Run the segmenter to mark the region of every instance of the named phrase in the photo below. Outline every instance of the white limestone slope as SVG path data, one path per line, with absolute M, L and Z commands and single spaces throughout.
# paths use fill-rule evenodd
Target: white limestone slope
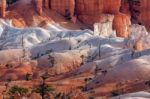
M 150 97 L 150 93 L 148 92 L 141 91 L 142 92 L 129 93 L 130 94 L 121 95 L 116 97 L 110 98 L 113 99 L 149 99 Z
M 130 43 L 135 40 L 136 41 L 139 37 L 138 35 L 137 39 L 134 35 L 134 29 L 132 30 L 133 34 L 131 35 L 130 39 L 126 39 L 114 37 L 106 37 L 97 35 L 92 31 L 87 29 L 85 30 L 70 30 L 63 28 L 57 24 L 53 23 L 54 24 L 48 24 L 48 28 L 47 29 L 38 27 L 33 27 L 21 29 L 22 28 L 16 28 L 11 25 L 11 21 L 7 20 L 8 21 L 0 19 L 0 46 L 1 50 L 5 50 L 8 51 L 14 55 L 16 55 L 17 54 L 13 53 L 13 49 L 24 49 L 29 52 L 29 56 L 31 56 L 31 59 L 35 59 L 37 62 L 39 67 L 40 66 L 51 66 L 52 63 L 51 63 L 49 59 L 49 55 L 50 55 L 54 58 L 55 62 L 53 67 L 59 67 L 59 72 L 62 73 L 73 70 L 76 66 L 81 68 L 77 68 L 77 73 L 85 72 L 85 71 L 90 69 L 94 65 L 96 69 L 97 67 L 103 70 L 107 70 L 125 62 L 144 55 L 149 55 L 149 51 L 140 55 L 139 56 L 140 52 L 135 53 L 134 54 L 132 49 L 135 43 L 136 42 Z M 7 52 L 2 52 L 7 55 Z M 92 70 L 93 73 L 95 69 L 91 69 Z M 148 34 L 144 32 L 146 36 Z M 132 47 L 129 47 L 129 45 L 132 45 Z M 137 34 L 141 35 L 140 32 Z M 70 65 L 65 65 L 68 64 Z M 91 64 L 93 65 L 88 65 Z

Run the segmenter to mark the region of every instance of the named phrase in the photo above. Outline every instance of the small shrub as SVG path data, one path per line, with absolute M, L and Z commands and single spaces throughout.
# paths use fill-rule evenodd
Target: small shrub
M 8 68 L 8 69 L 13 67 L 13 65 L 11 64 L 6 64 L 5 67 Z
M 111 96 L 117 96 L 121 95 L 122 92 L 119 90 L 115 90 L 111 92 Z
M 50 77 L 49 76 L 48 72 L 47 71 L 46 73 L 45 73 L 40 77 L 44 80 L 45 80 Z
M 87 99 L 93 99 L 95 98 L 91 96 Z
M 15 86 L 13 87 L 9 90 L 9 94 L 12 95 L 16 93 L 18 93 L 22 96 L 27 94 L 28 93 L 28 89 L 27 88 L 17 87 L 19 86 Z
M 42 99 L 44 99 L 44 97 L 47 93 L 51 93 L 55 90 L 50 86 L 49 86 L 44 83 L 42 84 L 41 84 L 38 86 L 37 87 L 33 88 L 32 92 L 34 92 L 39 93 L 42 97 Z
M 47 50 L 46 53 L 47 54 L 49 54 L 53 52 L 53 49 L 49 49 L 51 50 Z
M 32 74 L 27 73 L 25 78 L 27 81 L 32 80 Z

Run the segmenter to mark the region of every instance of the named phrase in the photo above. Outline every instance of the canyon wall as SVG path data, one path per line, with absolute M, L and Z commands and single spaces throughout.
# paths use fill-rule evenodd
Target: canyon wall
M 96 22 L 103 22 L 112 21 L 113 25 L 113 29 L 116 30 L 117 36 L 122 37 L 128 37 L 128 28 L 130 24 L 130 18 L 126 15 L 122 13 L 120 13 L 121 1 L 122 0 L 115 0 L 115 3 L 114 0 L 88 0 L 90 1 L 84 0 L 76 0 L 76 6 L 78 19 L 82 22 L 88 25 L 92 25 Z M 112 15 L 114 16 L 114 19 L 112 20 L 109 19 L 111 18 L 107 16 Z
M 150 32 L 150 0 L 140 0 L 140 4 L 139 7 L 136 8 L 138 9 L 140 13 L 138 17 L 138 21 L 142 24 L 146 26 L 146 27 Z
M 65 16 L 67 10 L 70 14 L 70 17 L 76 16 L 78 19 L 79 20 L 83 23 L 90 26 L 94 26 L 92 25 L 97 22 L 102 22 L 111 21 L 113 25 L 113 29 L 116 30 L 117 34 L 117 36 L 124 37 L 128 37 L 128 28 L 130 24 L 130 18 L 125 14 L 120 13 L 121 1 L 122 0 L 115 0 L 115 3 L 114 0 L 33 0 L 35 3 L 37 10 L 37 11 L 41 16 L 43 10 L 41 9 L 48 8 L 54 10 L 61 14 Z M 112 17 L 109 16 L 111 15 Z M 114 21 L 113 19 L 114 17 Z
M 36 10 L 39 15 L 42 15 L 43 11 L 43 0 L 32 0 L 33 4 L 34 5 Z
M 68 10 L 69 10 L 71 16 L 75 15 L 74 14 L 75 4 L 75 0 L 51 0 L 51 9 L 56 11 L 63 15 L 65 15 L 65 11 Z
M 90 25 L 96 22 L 98 22 L 102 20 L 103 20 L 103 14 L 117 14 L 119 11 L 121 4 L 121 0 L 115 0 L 115 3 L 114 0 L 87 0 L 89 1 L 85 0 L 76 0 L 76 4 L 77 8 L 75 9 L 77 9 L 77 13 L 79 20 L 80 20 L 85 23 Z
M 121 12 L 125 13 L 126 15 L 131 16 L 131 19 L 132 23 L 143 25 L 145 25 L 148 31 L 149 30 L 150 32 L 150 22 L 149 24 L 150 18 L 150 0 L 122 0 Z
M 32 0 L 33 5 L 34 5 L 36 10 L 39 15 L 42 15 L 43 11 L 44 8 L 49 9 L 50 9 L 51 5 L 51 2 L 53 1 L 49 0 Z
M 1 17 L 5 17 L 6 13 L 6 0 L 0 0 L 0 15 Z
M 117 34 L 117 36 L 124 37 L 128 37 L 128 28 L 130 24 L 130 18 L 133 23 L 136 23 L 141 24 L 146 26 L 149 31 L 150 29 L 150 22 L 149 24 L 150 18 L 150 0 L 115 0 L 115 3 L 114 0 L 32 0 L 34 4 L 39 15 L 42 15 L 42 13 L 44 10 L 45 9 L 51 9 L 56 11 L 61 14 L 65 16 L 66 12 L 67 9 L 71 17 L 75 16 L 83 23 L 90 26 L 97 22 L 101 22 L 112 21 L 113 25 L 113 29 L 116 30 Z M 5 17 L 6 1 L 7 0 L 1 0 L 0 7 L 1 10 L 0 11 L 2 17 Z M 109 15 L 113 15 L 114 19 L 112 20 Z

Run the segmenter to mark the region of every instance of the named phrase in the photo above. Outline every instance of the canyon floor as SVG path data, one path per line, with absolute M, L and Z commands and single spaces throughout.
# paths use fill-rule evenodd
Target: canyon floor
M 50 11 L 45 9 L 42 16 L 38 15 L 31 4 L 25 0 L 20 1 L 10 7 L 5 19 L 1 18 L 0 21 L 0 99 L 150 99 L 150 60 L 149 37 L 150 37 L 149 33 L 144 26 L 133 24 L 132 23 L 130 37 L 128 38 L 122 38 L 116 37 L 114 31 L 110 30 L 111 31 L 110 35 L 101 34 L 93 29 L 91 29 L 78 21 L 74 23 L 70 20 L 66 20 L 63 16 L 54 11 Z M 110 24 L 106 23 L 107 24 L 103 23 L 101 31 L 109 31 Z M 142 50 L 137 48 L 139 47 L 141 48 L 142 45 Z

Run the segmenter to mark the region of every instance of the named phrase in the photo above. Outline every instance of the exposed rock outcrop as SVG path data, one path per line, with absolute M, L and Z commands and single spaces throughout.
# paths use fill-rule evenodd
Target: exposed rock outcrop
M 150 73 L 149 63 L 150 65 L 149 60 L 149 56 L 144 56 L 138 59 L 133 60 L 126 62 L 123 64 L 118 65 L 114 67 L 111 71 L 107 71 L 106 74 L 100 75 L 99 75 L 92 80 L 94 81 L 89 82 L 89 85 L 88 83 L 87 88 L 89 88 L 89 89 L 94 87 L 95 89 L 95 86 L 100 87 L 104 86 L 105 85 L 111 86 L 110 87 L 114 86 L 115 89 L 116 85 L 120 86 L 121 85 L 129 85 L 133 83 L 134 84 L 136 84 L 139 80 L 140 82 L 140 80 L 144 82 L 145 81 L 149 80 L 149 76 L 146 75 Z M 141 86 L 137 86 L 135 87 L 139 87 Z M 146 87 L 145 85 L 144 87 Z M 112 86 L 111 85 L 112 83 Z
M 114 28 L 112 29 L 115 29 L 117 33 L 117 36 L 122 37 L 128 37 L 129 34 L 128 29 L 128 28 L 130 24 L 130 17 L 124 14 L 121 14 L 120 11 L 121 4 L 121 0 L 116 0 L 115 2 L 112 0 L 79 0 L 69 0 L 68 2 L 64 1 L 60 1 L 56 0 L 54 1 L 52 0 L 51 5 L 52 9 L 53 9 L 59 12 L 64 15 L 65 13 L 65 9 L 70 9 L 70 13 L 72 17 L 73 15 L 73 14 L 77 16 L 79 20 L 87 25 L 92 25 L 97 22 L 103 22 L 101 23 L 108 21 L 106 20 L 110 20 L 110 16 L 109 18 L 108 14 L 116 16 L 114 18 L 113 24 L 112 24 Z
M 69 9 L 70 15 L 71 16 L 75 15 L 74 14 L 75 4 L 75 0 L 51 0 L 51 9 L 56 11 L 63 15 L 65 15 L 67 9 L 68 11 Z
M 6 13 L 6 0 L 1 0 L 0 3 L 0 7 L 1 11 L 0 9 L 0 15 L 3 17 L 5 17 Z
M 113 25 L 113 29 L 115 29 L 118 37 L 128 37 L 129 35 L 129 27 L 131 24 L 130 20 L 128 16 L 122 13 L 119 13 L 114 16 Z
M 150 18 L 150 0 L 139 0 L 140 4 L 138 8 L 138 9 L 140 13 L 138 18 L 139 22 L 146 26 L 146 27 L 150 32 L 150 22 L 149 24 Z
M 51 67 L 49 71 L 51 74 L 52 75 L 54 75 L 68 72 L 78 68 L 81 64 L 82 63 L 82 59 L 81 58 L 82 54 L 80 52 L 79 54 L 77 50 L 76 52 L 71 52 L 57 53 L 53 53 L 49 55 L 44 56 L 38 59 L 38 66 L 42 66 L 41 67 L 45 66 L 49 66 Z
M 132 23 L 140 24 L 141 26 L 141 24 L 146 26 L 147 29 L 150 30 L 149 27 L 150 29 L 150 23 L 149 25 L 150 17 L 149 19 L 150 15 L 150 1 L 148 0 L 122 0 L 122 4 L 121 11 L 122 12 L 126 14 L 131 16 Z
M 80 21 L 88 25 L 92 25 L 97 22 L 101 22 L 107 17 L 102 14 L 107 14 L 118 15 L 119 12 L 125 13 L 126 14 L 126 17 L 124 17 L 120 16 L 121 19 L 125 21 L 128 16 L 130 20 L 130 15 L 133 23 L 144 24 L 149 31 L 150 24 L 149 23 L 150 17 L 149 19 L 150 13 L 149 11 L 150 7 L 150 1 L 148 0 L 115 0 L 115 3 L 114 0 L 74 0 L 32 0 L 39 15 L 42 15 L 42 13 L 45 9 L 50 9 L 54 10 L 63 15 L 65 15 L 67 9 L 69 12 L 71 17 L 75 16 L 73 15 L 77 16 Z M 116 30 L 119 36 L 124 37 L 125 37 L 128 35 L 126 25 L 123 29 L 121 25 L 119 28 L 115 26 L 117 30 Z M 5 17 L 6 13 L 6 0 L 1 0 L 0 6 L 1 10 L 0 9 L 1 17 Z M 127 22 L 123 21 L 122 21 L 123 25 L 127 24 L 128 20 Z M 118 23 L 121 21 L 117 22 Z M 119 18 L 118 20 L 120 20 Z
M 116 0 L 115 2 L 112 0 L 88 0 L 90 1 L 84 0 L 76 0 L 76 5 L 77 13 L 79 20 L 80 20 L 85 23 L 88 24 L 92 24 L 96 22 L 100 22 L 102 18 L 101 19 L 101 14 L 107 13 L 108 14 L 114 14 L 118 13 L 121 5 L 121 0 Z
M 114 31 L 112 27 L 114 16 L 112 15 L 106 15 L 110 17 L 109 19 L 104 21 L 104 22 L 95 23 L 94 26 L 94 34 L 101 36 L 109 37 L 112 36 L 116 36 L 116 34 L 115 29 Z
M 81 1 L 77 0 L 77 6 L 78 4 L 77 8 L 78 16 L 79 20 L 80 20 L 84 23 L 88 24 L 92 24 L 96 22 L 104 22 L 104 20 L 109 20 L 110 18 L 105 15 L 106 16 L 102 15 L 102 14 L 106 13 L 114 15 L 113 23 L 112 26 L 113 24 L 113 29 L 116 30 L 117 34 L 117 36 L 122 37 L 128 37 L 129 33 L 128 28 L 129 30 L 129 25 L 131 24 L 130 19 L 130 17 L 129 16 L 119 12 L 119 11 L 121 4 L 121 0 L 116 0 L 114 4 L 114 1 L 110 0 L 106 1 L 108 0 L 103 1 L 105 0 L 100 0 L 96 1 L 96 0 L 95 1 L 93 0 L 84 2 L 84 0 Z

